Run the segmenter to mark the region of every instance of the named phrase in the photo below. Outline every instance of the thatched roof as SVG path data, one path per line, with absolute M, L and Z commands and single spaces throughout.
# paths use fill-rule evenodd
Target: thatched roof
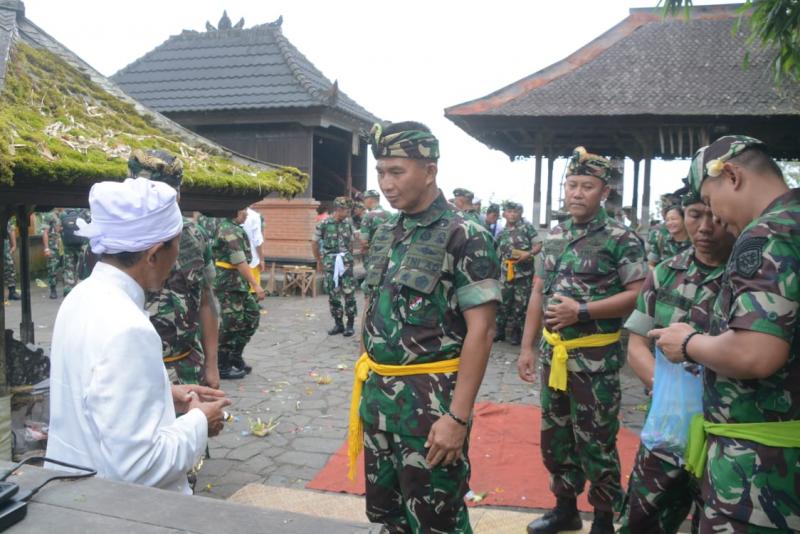
M 133 148 L 158 148 L 180 155 L 184 162 L 184 195 L 198 194 L 213 197 L 247 197 L 254 200 L 272 193 L 293 196 L 305 190 L 309 177 L 295 168 L 268 164 L 237 155 L 208 140 L 189 131 L 137 102 L 26 18 L 22 3 L 16 0 L 0 0 L 0 189 L 14 190 L 79 189 L 83 191 L 95 181 L 124 178 L 127 174 L 127 157 Z

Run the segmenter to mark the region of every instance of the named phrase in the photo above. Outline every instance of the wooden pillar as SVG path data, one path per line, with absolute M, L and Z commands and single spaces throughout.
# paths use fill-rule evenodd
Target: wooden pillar
M 535 170 L 534 193 L 533 204 L 532 223 L 538 228 L 540 224 L 541 206 L 541 185 L 542 163 L 542 157 L 540 151 L 537 150 L 537 153 L 535 157 Z
M 639 199 L 638 201 L 639 191 L 639 183 L 640 159 L 633 159 L 634 166 L 633 187 L 633 194 L 632 203 L 633 211 L 637 216 L 639 215 L 638 211 Z
M 550 154 L 547 159 L 547 172 L 546 205 L 546 211 L 545 216 L 546 224 L 546 228 L 549 229 L 552 221 L 552 199 L 553 175 L 554 157 Z
M 346 146 L 347 162 L 346 191 L 345 196 L 350 197 L 352 193 L 352 156 L 351 151 L 349 146 Z
M 644 181 L 642 201 L 642 222 L 647 229 L 650 225 L 650 215 L 649 211 L 650 201 L 651 168 L 651 158 L 645 158 L 644 173 Z
M 20 233 L 20 237 L 18 245 L 20 260 L 21 290 L 21 310 L 20 339 L 22 343 L 34 343 L 34 327 L 32 319 L 31 296 L 30 269 L 30 251 L 29 238 L 30 216 L 29 211 L 27 206 L 18 206 L 16 214 L 17 224 Z
M 4 271 L 5 261 L 0 261 L 0 396 L 6 394 L 8 390 L 7 385 L 6 351 L 5 340 L 5 307 L 3 304 L 4 297 L 3 288 Z M 0 207 L 0 251 L 5 247 L 4 243 L 7 238 L 6 233 L 8 220 L 11 208 L 7 206 Z

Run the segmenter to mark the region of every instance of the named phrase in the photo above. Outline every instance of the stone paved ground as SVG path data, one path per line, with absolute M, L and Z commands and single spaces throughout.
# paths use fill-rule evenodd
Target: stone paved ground
M 330 326 L 326 296 L 314 298 L 272 297 L 264 301 L 260 328 L 248 347 L 245 356 L 254 369 L 250 376 L 238 381 L 223 381 L 223 388 L 234 401 L 231 411 L 236 419 L 217 437 L 210 440 L 211 459 L 207 460 L 199 477 L 197 488 L 206 495 L 226 498 L 248 483 L 257 482 L 275 486 L 302 488 L 326 462 L 329 456 L 341 446 L 345 437 L 352 368 L 358 349 L 357 338 L 328 337 L 325 332 Z M 533 386 L 523 383 L 516 374 L 516 348 L 502 342 L 494 346 L 479 400 L 538 404 L 538 394 Z M 643 417 L 640 405 L 644 402 L 642 386 L 627 369 L 623 373 L 623 398 L 622 421 L 629 429 L 640 429 Z M 44 290 L 35 288 L 32 304 L 38 344 L 48 346 L 58 302 L 47 299 Z M 279 424 L 271 434 L 261 439 L 248 433 L 249 419 L 278 420 Z M 7 328 L 19 329 L 19 302 L 6 305 Z M 319 377 L 331 377 L 330 385 L 318 385 Z

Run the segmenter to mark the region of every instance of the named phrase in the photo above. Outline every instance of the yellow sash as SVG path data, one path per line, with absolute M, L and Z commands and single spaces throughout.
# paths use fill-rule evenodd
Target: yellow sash
M 260 283 L 261 272 L 259 267 L 257 265 L 256 267 L 252 267 L 250 268 L 255 280 Z M 249 292 L 251 293 L 255 293 L 255 289 L 251 286 Z
M 359 414 L 359 408 L 362 395 L 363 385 L 367 379 L 370 371 L 374 372 L 382 376 L 405 376 L 425 374 L 436 374 L 458 372 L 460 359 L 458 358 L 429 363 L 406 365 L 394 365 L 380 364 L 371 359 L 365 352 L 357 361 L 354 368 L 354 381 L 351 400 L 348 435 L 348 452 L 349 462 L 348 477 L 351 481 L 355 476 L 357 458 L 363 446 L 363 423 Z
M 544 328 L 543 333 L 544 340 L 553 347 L 553 353 L 551 361 L 551 368 L 548 383 L 549 387 L 556 390 L 566 391 L 567 381 L 567 369 L 568 351 L 573 349 L 582 348 L 593 348 L 606 346 L 619 341 L 621 335 L 621 331 L 605 334 L 597 334 L 563 341 L 559 332 L 553 333 Z
M 222 261 L 215 261 L 215 265 L 218 267 L 229 270 L 236 270 L 237 268 L 236 266 L 230 263 Z
M 178 355 L 165 357 L 163 358 L 163 362 L 168 363 L 170 363 L 178 361 L 183 359 L 187 357 L 191 354 L 192 350 L 190 350 Z
M 513 259 L 506 259 L 505 262 L 507 268 L 506 281 L 513 281 L 515 276 L 515 263 L 519 260 Z

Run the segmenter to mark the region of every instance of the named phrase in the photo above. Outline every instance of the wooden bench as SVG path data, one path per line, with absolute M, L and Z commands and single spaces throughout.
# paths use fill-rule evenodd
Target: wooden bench
M 282 296 L 287 296 L 291 290 L 297 289 L 301 297 L 306 297 L 310 292 L 312 297 L 317 297 L 316 286 L 316 269 L 310 267 L 297 265 L 282 266 L 284 274 L 284 284 L 282 290 Z M 274 273 L 274 263 L 273 265 L 273 275 Z

